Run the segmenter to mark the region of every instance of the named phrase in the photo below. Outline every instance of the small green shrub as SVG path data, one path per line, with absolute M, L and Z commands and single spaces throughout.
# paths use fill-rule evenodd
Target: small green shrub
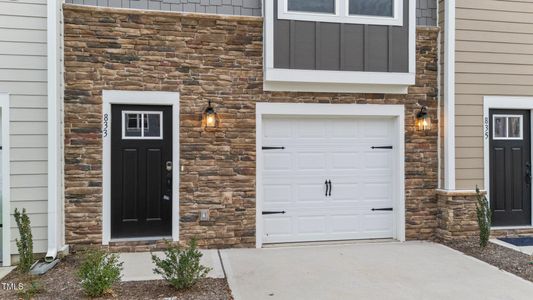
M 101 250 L 89 250 L 85 253 L 85 257 L 78 271 L 78 277 L 80 278 L 82 287 L 87 296 L 94 297 L 98 297 L 107 293 L 111 293 L 111 289 L 114 284 L 120 280 L 123 262 L 119 262 L 117 254 L 111 254 Z
M 482 195 L 478 187 L 476 186 L 477 201 L 476 206 L 477 219 L 479 227 L 480 246 L 484 249 L 487 245 L 490 237 L 491 223 L 491 213 L 487 199 L 485 195 Z
M 166 257 L 163 260 L 152 253 L 152 261 L 157 266 L 153 270 L 155 274 L 159 274 L 174 287 L 179 290 L 191 287 L 200 279 L 205 277 L 211 269 L 200 264 L 200 261 L 202 254 L 197 248 L 196 240 L 192 239 L 185 249 L 178 245 L 174 246 L 167 242 L 168 247 L 164 252 Z
M 18 295 L 20 299 L 24 299 L 26 300 L 33 299 L 36 294 L 40 293 L 43 289 L 42 285 L 37 281 L 36 280 L 32 280 L 27 283 L 25 283 L 23 288 L 18 291 Z
M 14 216 L 19 231 L 20 239 L 16 239 L 16 244 L 18 249 L 19 255 L 19 262 L 18 269 L 23 273 L 28 273 L 34 262 L 33 251 L 33 243 L 31 229 L 31 223 L 25 208 L 21 212 L 16 208 Z

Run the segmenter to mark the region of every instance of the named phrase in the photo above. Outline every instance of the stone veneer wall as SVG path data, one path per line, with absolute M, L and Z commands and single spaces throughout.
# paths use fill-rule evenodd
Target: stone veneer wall
M 436 233 L 437 240 L 453 240 L 479 236 L 479 228 L 477 222 L 476 207 L 477 199 L 475 191 L 455 191 L 437 190 L 438 204 L 438 227 Z
M 255 102 L 263 102 L 404 104 L 406 108 L 406 234 L 408 239 L 433 239 L 437 223 L 437 124 L 428 132 L 414 131 L 414 115 L 422 105 L 427 105 L 432 116 L 436 121 L 437 99 L 437 28 L 419 28 L 417 34 L 417 83 L 405 95 L 263 92 L 262 19 L 257 17 L 227 16 L 122 10 L 65 5 L 64 9 L 65 19 L 65 206 L 66 241 L 70 244 L 100 244 L 102 237 L 102 89 L 160 91 L 179 91 L 181 96 L 180 129 L 180 164 L 185 168 L 180 177 L 180 239 L 185 240 L 198 235 L 201 247 L 253 247 L 255 243 Z M 201 128 L 201 114 L 209 99 L 213 101 L 222 121 L 219 129 L 205 133 Z M 210 208 L 212 221 L 202 224 L 198 219 L 198 210 Z

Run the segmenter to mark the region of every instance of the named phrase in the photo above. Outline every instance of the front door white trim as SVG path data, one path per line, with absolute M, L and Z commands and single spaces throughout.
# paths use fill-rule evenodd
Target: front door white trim
M 263 204 L 262 185 L 262 130 L 263 116 L 270 115 L 319 116 L 374 116 L 393 117 L 395 126 L 398 133 L 393 147 L 398 150 L 393 162 L 394 164 L 394 184 L 395 198 L 393 199 L 394 215 L 393 230 L 394 234 L 393 238 L 401 241 L 405 241 L 405 132 L 405 107 L 401 105 L 346 104 L 306 104 L 300 103 L 296 104 L 282 103 L 257 103 L 256 106 L 256 248 L 261 248 L 263 244 L 262 238 L 263 234 L 262 209 Z
M 11 225 L 10 227 L 11 222 L 10 191 L 10 114 L 9 106 L 10 108 L 9 94 L 5 93 L 0 93 L 1 130 L 2 153 L 1 162 L 2 169 L 1 167 L 2 184 L 1 188 L 2 200 L 2 260 L 2 266 L 11 266 Z
M 533 97 L 521 97 L 499 96 L 485 96 L 484 99 L 483 124 L 484 155 L 484 188 L 487 192 L 486 196 L 490 204 L 490 150 L 489 145 L 491 132 L 490 131 L 490 115 L 489 113 L 491 109 L 513 109 L 530 110 L 533 116 Z M 520 226 L 520 228 L 533 228 L 533 204 L 532 206 L 532 215 L 531 226 Z M 533 138 L 533 122 L 531 122 L 531 133 Z M 507 227 L 497 227 L 499 230 Z M 533 147 L 531 147 L 532 155 L 533 158 Z M 510 229 L 516 228 L 516 226 L 512 227 L 508 227 Z M 532 202 L 533 200 L 533 188 L 532 190 Z
M 173 160 L 172 179 L 172 241 L 179 241 L 179 137 L 179 93 L 175 92 L 130 91 L 104 90 L 103 96 L 102 134 L 103 142 L 103 227 L 102 245 L 108 245 L 111 240 L 111 137 L 111 104 L 142 105 L 167 105 L 172 106 L 172 112 L 173 118 L 172 122 L 173 142 L 172 149 Z

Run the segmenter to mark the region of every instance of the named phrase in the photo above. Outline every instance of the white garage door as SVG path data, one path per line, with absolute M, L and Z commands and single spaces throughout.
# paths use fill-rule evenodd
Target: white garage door
M 262 154 L 263 165 L 262 172 L 262 191 L 263 243 L 269 243 L 380 238 L 393 238 L 393 160 L 397 149 L 390 149 L 394 139 L 394 122 L 392 118 L 348 117 L 292 117 L 269 117 L 263 119 Z

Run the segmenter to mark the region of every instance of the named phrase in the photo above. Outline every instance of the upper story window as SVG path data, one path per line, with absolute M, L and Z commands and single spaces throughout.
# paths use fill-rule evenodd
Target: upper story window
M 278 0 L 278 18 L 294 20 L 322 22 L 344 23 L 361 24 L 403 26 L 403 0 Z

